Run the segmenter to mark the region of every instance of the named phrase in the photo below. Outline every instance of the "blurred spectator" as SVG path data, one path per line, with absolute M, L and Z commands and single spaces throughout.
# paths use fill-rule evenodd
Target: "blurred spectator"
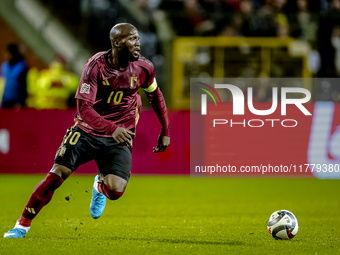
M 254 6 L 252 1 L 250 0 L 241 0 L 239 3 L 239 11 L 237 11 L 233 12 L 232 21 L 231 19 L 231 24 L 227 24 L 219 33 L 220 36 L 241 36 L 248 35 L 250 34 L 249 27 L 249 23 L 251 19 L 254 14 Z
M 240 22 L 236 22 L 237 26 L 239 24 L 240 31 L 241 31 L 243 35 L 245 34 L 249 34 L 249 23 L 251 19 L 251 18 L 254 14 L 254 6 L 253 1 L 249 0 L 241 0 L 240 3 Z
M 301 28 L 301 34 L 300 39 L 313 43 L 316 41 L 316 34 L 318 26 L 318 21 L 316 15 L 310 12 L 309 8 L 309 4 L 307 0 L 296 0 L 296 2 L 298 10 L 296 15 L 298 23 Z
M 334 59 L 335 69 L 337 76 L 340 76 L 340 26 L 338 25 L 333 27 L 331 37 L 331 43 L 335 50 L 335 54 Z
M 315 49 L 313 48 L 308 55 L 308 68 L 313 74 L 314 75 L 318 73 L 320 69 L 321 65 L 321 58 L 319 52 Z
M 157 10 L 158 8 L 158 7 L 162 1 L 163 0 L 134 0 L 139 8 L 145 13 L 152 13 L 152 12 Z
M 223 36 L 230 37 L 238 36 L 239 35 L 237 29 L 234 27 L 236 26 L 228 25 L 223 28 L 223 29 L 219 34 L 219 36 Z
M 8 45 L 7 49 L 9 54 L 8 58 L 9 60 L 1 64 L 1 75 L 3 78 L 3 85 L 2 108 L 11 108 L 16 106 L 20 106 L 24 107 L 26 105 L 25 102 L 27 95 L 26 85 L 27 67 L 25 58 L 20 52 L 17 45 L 12 43 Z
M 186 0 L 184 3 L 184 9 L 185 15 L 188 21 L 188 25 L 190 26 L 192 31 L 196 34 L 202 34 L 206 33 L 206 32 L 214 29 L 215 27 L 214 23 L 211 21 L 206 19 L 205 16 L 204 10 L 201 5 L 200 5 L 198 0 Z
M 321 68 L 318 74 L 319 77 L 337 77 L 336 58 L 336 53 L 338 46 L 338 26 L 340 26 L 340 0 L 333 0 L 330 5 L 330 9 L 322 13 L 320 20 L 318 34 L 318 48 L 320 53 L 321 61 Z
M 78 86 L 79 81 L 78 77 L 70 72 L 64 70 L 64 66 L 66 63 L 64 59 L 60 54 L 56 54 L 54 61 L 49 65 L 49 69 L 46 69 L 39 72 L 36 68 L 32 68 L 28 73 L 27 82 L 28 80 L 28 96 L 27 105 L 34 108 L 39 109 L 64 109 L 75 106 L 74 96 Z
M 340 0 L 333 0 L 330 4 L 329 9 L 321 14 L 319 25 L 318 36 L 318 49 L 320 53 L 321 61 L 321 66 L 320 70 L 318 74 L 319 77 L 337 77 L 335 63 L 335 56 L 336 50 L 332 44 L 332 37 L 338 37 L 337 36 L 337 31 L 333 28 L 340 25 Z M 333 40 L 335 47 L 337 39 L 335 38 Z
M 289 37 L 290 33 L 289 27 L 289 23 L 287 18 L 286 15 L 280 13 L 276 15 L 277 27 L 277 37 L 284 38 Z
M 275 14 L 279 12 L 284 5 L 284 3 L 281 3 L 280 0 L 267 0 L 264 6 L 261 7 L 255 14 L 250 16 L 249 22 L 248 29 L 244 29 L 244 36 L 269 37 L 273 37 L 277 35 L 277 24 Z M 279 2 L 276 4 L 274 3 Z
M 148 13 L 149 11 L 148 0 L 135 0 L 135 1 L 137 5 L 140 9 L 142 11 L 145 13 Z
M 289 7 L 287 12 L 286 10 L 288 20 L 289 22 L 290 36 L 306 41 L 312 44 L 315 44 L 317 38 L 318 18 L 319 15 L 312 11 L 313 8 L 319 11 L 319 7 L 317 7 L 310 2 L 306 0 L 295 0 L 290 2 L 290 6 Z

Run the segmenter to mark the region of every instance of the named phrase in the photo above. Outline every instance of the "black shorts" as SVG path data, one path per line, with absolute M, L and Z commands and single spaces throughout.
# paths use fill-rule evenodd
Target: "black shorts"
M 105 176 L 108 174 L 114 174 L 128 181 L 131 173 L 131 147 L 123 144 L 119 144 L 111 137 L 102 137 L 89 134 L 77 127 L 73 127 L 68 129 L 62 143 L 57 151 L 54 162 L 69 168 L 74 172 L 81 165 L 86 163 L 94 159 L 98 167 L 98 172 Z

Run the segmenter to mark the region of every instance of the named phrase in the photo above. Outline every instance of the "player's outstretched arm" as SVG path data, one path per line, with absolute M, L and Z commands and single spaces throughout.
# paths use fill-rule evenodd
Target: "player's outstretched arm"
M 149 100 L 151 105 L 159 120 L 162 128 L 161 130 L 161 134 L 159 136 L 157 146 L 153 148 L 153 152 L 157 153 L 158 152 L 162 152 L 166 150 L 170 143 L 170 125 L 168 117 L 167 110 L 164 98 L 162 93 L 159 88 L 158 86 L 154 91 L 150 92 L 146 92 L 146 94 Z

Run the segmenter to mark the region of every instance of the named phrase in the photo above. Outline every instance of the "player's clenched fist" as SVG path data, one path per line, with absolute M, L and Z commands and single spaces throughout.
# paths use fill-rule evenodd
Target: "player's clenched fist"
M 134 133 L 128 129 L 121 127 L 117 127 L 112 136 L 117 143 L 122 143 L 126 142 L 130 144 L 131 144 L 132 139 L 131 135 L 135 136 L 135 133 Z
M 168 136 L 159 136 L 158 140 L 157 147 L 155 147 L 153 148 L 153 152 L 158 153 L 158 152 L 162 152 L 166 150 L 170 143 L 170 137 Z

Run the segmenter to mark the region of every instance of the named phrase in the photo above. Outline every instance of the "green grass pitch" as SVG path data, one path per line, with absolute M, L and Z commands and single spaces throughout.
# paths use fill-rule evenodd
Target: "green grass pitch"
M 107 205 L 102 217 L 96 220 L 91 218 L 89 209 L 93 176 L 74 175 L 69 178 L 56 192 L 51 202 L 40 213 L 33 222 L 31 229 L 24 239 L 10 239 L 0 238 L 0 254 L 129 254 L 303 254 L 340 254 L 340 180 L 294 179 L 195 179 L 187 177 L 161 176 L 132 176 L 124 196 L 116 201 L 107 201 Z M 1 235 L 14 226 L 35 186 L 44 176 L 40 175 L 0 175 L 1 228 Z M 274 240 L 267 232 L 266 224 L 270 214 L 279 209 L 286 209 L 292 211 L 298 219 L 300 228 L 296 237 L 289 241 Z

